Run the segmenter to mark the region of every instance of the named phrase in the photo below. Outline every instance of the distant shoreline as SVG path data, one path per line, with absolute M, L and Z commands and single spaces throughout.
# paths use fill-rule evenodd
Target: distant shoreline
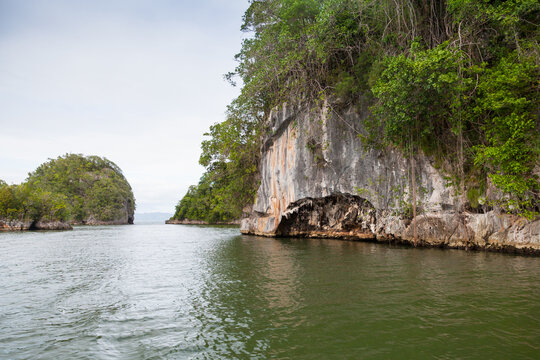
M 191 225 L 240 225 L 240 220 L 236 220 L 229 222 L 208 222 L 200 220 L 190 220 L 186 219 L 182 220 L 170 219 L 165 221 L 165 224 L 170 224 Z

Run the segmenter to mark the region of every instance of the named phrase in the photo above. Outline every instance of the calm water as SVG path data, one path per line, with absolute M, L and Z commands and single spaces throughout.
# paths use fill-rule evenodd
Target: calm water
M 520 257 L 500 254 L 431 249 L 418 249 L 331 240 L 273 239 L 238 235 L 237 228 L 149 225 L 77 228 L 71 232 L 1 233 L 0 239 L 0 359 L 231 359 L 236 358 L 271 359 L 401 359 L 405 358 L 472 359 L 540 358 L 540 258 Z

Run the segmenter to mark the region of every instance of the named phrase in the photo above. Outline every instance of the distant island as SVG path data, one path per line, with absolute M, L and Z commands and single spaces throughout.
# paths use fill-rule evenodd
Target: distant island
M 80 154 L 67 154 L 56 159 L 51 159 L 38 167 L 35 171 L 30 174 L 24 183 L 9 185 L 0 179 L 0 230 L 63 230 L 72 229 L 71 225 L 99 225 L 132 224 L 134 220 L 135 200 L 131 187 L 123 175 L 121 169 L 110 160 L 96 156 L 84 156 Z

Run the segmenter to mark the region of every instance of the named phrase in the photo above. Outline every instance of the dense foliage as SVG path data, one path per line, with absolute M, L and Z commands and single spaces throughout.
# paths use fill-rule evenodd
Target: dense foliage
M 240 105 L 240 97 L 229 107 L 226 120 L 211 126 L 210 133 L 204 134 L 211 138 L 202 142 L 203 152 L 199 161 L 208 171 L 202 176 L 197 186 L 191 186 L 186 194 L 177 205 L 173 219 L 182 220 L 202 220 L 210 223 L 219 222 L 226 222 L 240 218 L 243 207 L 253 201 L 258 183 L 258 170 L 260 127 L 261 119 L 257 119 L 257 115 L 253 115 L 245 104 Z
M 239 79 L 243 85 L 241 94 L 229 108 L 235 120 L 215 125 L 208 134 L 211 138 L 204 143 L 201 163 L 207 167 L 207 173 L 201 181 L 210 186 L 215 202 L 208 208 L 237 209 L 230 214 L 238 217 L 240 205 L 248 204 L 257 184 L 254 168 L 258 166 L 257 150 L 264 132 L 264 120 L 272 108 L 286 101 L 315 107 L 324 104 L 336 112 L 343 108 L 370 106 L 373 116 L 366 122 L 364 138 L 369 146 L 396 147 L 412 158 L 421 151 L 438 159 L 452 184 L 456 184 L 457 194 L 470 207 L 478 206 L 478 201 L 493 184 L 500 193 L 486 205 L 532 217 L 537 213 L 540 188 L 537 175 L 539 154 L 538 85 L 540 4 L 533 0 L 449 0 L 445 1 L 375 0 L 252 0 L 245 14 L 242 29 L 253 34 L 244 40 L 238 58 L 238 67 L 226 77 L 232 82 Z M 234 195 L 240 190 L 249 196 L 239 199 Z M 249 182 L 240 180 L 249 173 Z
M 24 220 L 62 220 L 74 222 L 84 222 L 91 218 L 100 221 L 111 221 L 121 218 L 127 211 L 133 213 L 135 202 L 131 188 L 118 167 L 112 162 L 106 159 L 95 156 L 84 156 L 76 154 L 67 154 L 40 165 L 34 172 L 29 174 L 26 182 L 20 185 L 10 185 L 0 182 L 0 218 Z
M 8 185 L 4 182 L 0 182 L 0 219 L 19 220 L 44 220 L 49 221 L 58 220 L 62 221 L 67 220 L 68 214 L 66 206 L 66 198 L 64 195 L 33 187 L 27 183 L 19 185 Z
M 180 201 L 177 206 L 173 218 L 179 220 L 200 220 L 212 223 L 227 222 L 234 218 L 235 214 L 228 209 L 223 208 L 224 202 L 219 199 L 216 189 L 209 177 L 211 175 L 207 173 L 202 177 L 197 186 L 190 186 L 187 193 Z

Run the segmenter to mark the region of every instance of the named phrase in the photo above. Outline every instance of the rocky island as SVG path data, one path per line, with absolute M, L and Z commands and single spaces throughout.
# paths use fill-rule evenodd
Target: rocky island
M 43 164 L 30 174 L 25 182 L 19 185 L 8 185 L 4 182 L 0 182 L 0 230 L 61 230 L 72 229 L 71 225 L 105 225 L 132 224 L 134 219 L 135 201 L 131 187 L 123 175 L 121 169 L 110 160 L 96 156 L 85 156 L 78 154 L 66 154 Z

